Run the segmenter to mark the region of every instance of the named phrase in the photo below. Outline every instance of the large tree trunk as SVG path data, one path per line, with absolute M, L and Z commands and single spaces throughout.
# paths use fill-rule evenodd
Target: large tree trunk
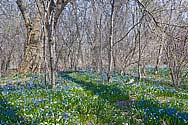
M 42 54 L 41 52 L 43 48 L 41 38 L 41 27 L 39 16 L 37 15 L 32 23 L 34 25 L 29 25 L 31 26 L 27 27 L 27 41 L 26 43 L 24 57 L 22 62 L 19 68 L 19 73 L 37 72 L 39 71 L 40 64 L 42 56 Z
M 43 67 L 46 73 L 46 67 L 48 70 L 48 81 L 49 81 L 52 88 L 55 84 L 56 69 L 55 68 L 56 57 L 55 44 L 55 31 L 58 19 L 60 15 L 64 8 L 71 0 L 49 0 L 47 1 L 35 0 L 37 7 L 38 10 L 34 19 L 33 19 L 28 15 L 31 15 L 27 12 L 27 8 L 25 7 L 24 0 L 17 0 L 16 2 L 22 14 L 25 24 L 27 31 L 27 42 L 25 47 L 25 51 L 24 58 L 20 66 L 19 71 L 21 73 L 36 72 L 40 71 L 40 68 Z M 41 63 L 46 65 L 41 67 Z

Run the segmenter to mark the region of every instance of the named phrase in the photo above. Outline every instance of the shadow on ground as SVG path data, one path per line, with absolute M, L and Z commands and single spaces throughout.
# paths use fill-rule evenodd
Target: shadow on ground
M 188 121 L 188 112 L 181 112 L 175 107 L 168 107 L 164 106 L 164 105 L 168 105 L 168 102 L 163 105 L 157 102 L 151 99 L 152 100 L 134 100 L 134 102 L 130 100 L 128 89 L 125 93 L 125 89 L 124 91 L 115 86 L 117 85 L 111 86 L 104 84 L 97 84 L 92 82 L 94 81 L 87 80 L 87 81 L 80 79 L 79 80 L 70 76 L 71 73 L 78 72 L 76 71 L 67 71 L 65 72 L 60 72 L 59 74 L 63 79 L 68 80 L 74 82 L 82 87 L 87 90 L 89 90 L 93 92 L 93 94 L 100 96 L 99 97 L 108 101 L 113 105 L 117 106 L 123 111 L 124 108 L 127 113 L 127 118 L 129 114 L 130 116 L 135 122 L 132 123 L 137 124 L 142 124 L 140 123 L 157 125 L 160 124 L 165 124 L 169 125 L 171 124 L 175 124 L 179 125 L 184 124 L 184 121 Z M 147 79 L 141 79 L 146 82 L 152 82 Z M 155 121 L 154 122 L 149 121 L 149 119 L 155 119 Z M 142 111 L 140 112 L 135 112 L 131 109 L 136 109 L 136 111 Z M 153 81 L 154 83 L 158 83 L 157 81 Z M 120 94 L 121 95 L 123 96 L 121 98 Z
M 0 124 L 14 124 L 18 123 L 16 124 L 23 123 L 24 121 L 24 119 L 20 117 L 18 113 L 17 113 L 19 109 L 18 109 L 14 107 L 10 104 L 9 104 L 7 99 L 3 98 L 3 97 L 2 93 L 4 93 L 0 91 Z
M 23 118 L 19 113 L 20 109 L 14 106 L 9 102 L 8 98 L 6 98 L 3 96 L 7 94 L 7 91 L 3 91 L 3 88 L 0 88 L 0 125 L 22 125 L 22 124 L 26 125 L 30 125 L 35 122 L 31 121 L 29 121 Z
M 97 95 L 101 98 L 106 100 L 112 103 L 118 101 L 122 101 L 129 100 L 129 95 L 128 91 L 120 90 L 122 89 L 118 88 L 115 84 L 113 85 L 111 84 L 107 85 L 109 84 L 94 83 L 93 81 L 87 80 L 89 81 L 79 80 L 70 76 L 69 74 L 73 73 L 75 71 L 68 71 L 66 72 L 60 72 L 59 74 L 63 79 L 71 81 L 79 85 L 83 88 L 87 90 L 89 90 L 94 93 L 93 94 Z

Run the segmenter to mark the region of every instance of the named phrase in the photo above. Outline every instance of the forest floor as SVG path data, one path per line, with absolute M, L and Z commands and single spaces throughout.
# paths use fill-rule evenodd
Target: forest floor
M 147 72 L 150 77 L 139 80 L 137 77 L 128 76 L 124 76 L 114 72 L 111 83 L 107 83 L 106 78 L 106 74 L 99 74 L 90 70 L 60 72 L 58 76 L 57 82 L 55 87 L 51 89 L 48 89 L 45 84 L 42 75 L 31 74 L 23 75 L 16 75 L 8 77 L 0 78 L 0 124 L 6 125 L 7 124 L 25 124 L 56 125 L 101 125 L 105 124 L 116 125 L 142 125 L 140 124 L 157 125 L 184 125 L 188 124 L 188 90 L 184 88 L 176 88 L 168 85 L 167 81 L 165 81 L 169 76 L 166 70 L 161 69 L 158 76 L 153 76 L 149 68 Z

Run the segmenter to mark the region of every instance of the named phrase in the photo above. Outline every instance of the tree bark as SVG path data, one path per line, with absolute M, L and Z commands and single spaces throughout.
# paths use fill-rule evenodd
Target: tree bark
M 109 59 L 108 74 L 108 82 L 111 82 L 112 73 L 113 59 L 113 45 L 114 31 L 113 33 L 114 25 L 114 17 L 113 19 L 114 15 L 114 8 L 115 0 L 112 0 L 111 3 L 111 15 L 110 20 L 111 18 L 110 23 L 110 30 L 109 45 L 109 52 L 108 53 Z
M 16 2 L 22 14 L 25 24 L 27 31 L 27 42 L 26 42 L 24 58 L 21 63 L 19 69 L 19 73 L 39 72 L 41 69 L 46 71 L 46 68 L 50 69 L 49 70 L 49 75 L 48 73 L 49 82 L 51 83 L 51 87 L 55 85 L 55 78 L 56 72 L 55 65 L 56 57 L 55 44 L 56 46 L 55 39 L 55 31 L 58 19 L 65 6 L 71 1 L 69 0 L 57 0 L 43 1 L 37 0 L 35 1 L 37 5 L 38 11 L 33 20 L 32 20 L 27 11 L 27 9 L 24 4 L 24 0 L 17 0 Z M 42 61 L 44 62 L 45 66 L 40 66 L 43 64 Z
M 154 71 L 154 75 L 157 75 L 158 73 L 159 65 L 161 61 L 162 50 L 163 48 L 162 44 L 161 44 L 158 51 L 157 59 Z
M 27 31 L 27 39 L 25 51 L 24 57 L 22 63 L 20 65 L 19 69 L 19 73 L 25 73 L 34 72 L 38 72 L 39 70 L 39 65 L 42 57 L 41 53 L 42 49 L 41 33 L 41 27 L 42 27 L 40 23 L 39 15 L 37 15 L 32 24 L 28 27 L 26 25 Z

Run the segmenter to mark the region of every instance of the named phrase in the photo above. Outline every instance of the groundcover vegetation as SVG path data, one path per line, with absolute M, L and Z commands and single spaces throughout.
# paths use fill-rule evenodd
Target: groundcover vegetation
M 55 124 L 60 125 L 101 125 L 105 124 L 116 125 L 137 125 L 143 124 L 154 125 L 158 125 L 162 124 L 167 125 L 184 125 L 188 124 L 188 90 L 181 88 L 169 87 L 167 83 L 157 80 L 153 77 L 139 80 L 135 77 L 125 76 L 117 73 L 113 73 L 112 82 L 107 84 L 106 78 L 106 74 L 99 74 L 90 70 L 83 70 L 79 71 L 60 72 L 55 87 L 51 89 L 47 88 L 44 82 L 42 75 L 31 74 L 23 75 L 17 75 L 0 79 L 0 124 L 6 125 L 7 124 L 16 124 L 31 125 L 29 124 L 51 125 Z M 159 77 L 163 77 L 163 72 L 165 77 L 167 77 L 166 70 L 160 69 Z

